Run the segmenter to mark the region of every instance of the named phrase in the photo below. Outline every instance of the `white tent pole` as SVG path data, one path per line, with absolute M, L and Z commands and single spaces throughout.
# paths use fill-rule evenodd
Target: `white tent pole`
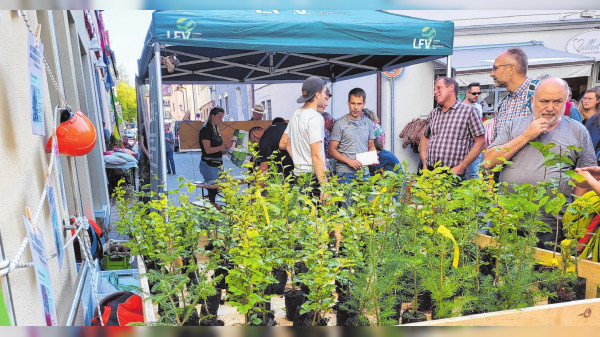
M 166 165 L 166 153 L 165 142 L 164 121 L 164 117 L 162 105 L 162 92 L 161 65 L 160 44 L 155 41 L 154 46 L 155 54 L 154 61 L 156 64 L 155 69 L 155 73 L 150 76 L 156 76 L 157 82 L 156 90 L 156 94 L 158 98 L 157 110 L 158 124 L 158 140 L 160 155 L 159 154 L 160 162 L 160 166 L 163 170 L 159 170 L 160 174 L 160 179 L 163 186 L 163 190 L 165 193 L 169 190 L 167 188 Z
M 447 70 L 446 77 L 451 78 L 452 76 L 452 67 L 451 63 L 452 59 L 452 55 L 448 55 L 447 58 Z

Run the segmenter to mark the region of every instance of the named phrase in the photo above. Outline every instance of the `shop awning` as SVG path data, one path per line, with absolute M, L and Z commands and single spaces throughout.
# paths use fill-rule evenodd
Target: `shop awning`
M 537 41 L 533 41 L 528 43 L 485 46 L 455 47 L 452 59 L 452 65 L 455 70 L 455 78 L 461 87 L 473 82 L 478 82 L 482 85 L 488 85 L 493 84 L 493 80 L 489 75 L 495 59 L 501 52 L 511 47 L 520 47 L 527 54 L 529 62 L 528 75 L 531 78 L 536 78 L 545 74 L 562 78 L 586 77 L 591 75 L 592 65 L 596 60 L 592 57 L 585 56 L 552 49 L 545 47 L 542 42 Z M 445 66 L 446 62 L 443 58 L 437 61 Z
M 223 11 L 155 11 L 139 64 L 140 79 L 148 80 L 148 65 L 153 55 L 153 42 L 161 43 L 161 56 L 175 55 L 180 62 L 173 72 L 169 73 L 163 64 L 162 69 L 162 83 L 223 83 L 230 82 L 263 83 L 303 81 L 307 77 L 313 75 L 334 81 L 397 68 L 436 59 L 453 53 L 454 22 L 419 19 L 381 11 L 353 10 L 320 10 L 254 11 L 227 10 Z

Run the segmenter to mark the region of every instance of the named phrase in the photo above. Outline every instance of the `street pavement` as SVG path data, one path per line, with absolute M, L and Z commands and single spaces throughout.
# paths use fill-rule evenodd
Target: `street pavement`
M 201 157 L 201 151 L 188 151 L 186 152 L 182 152 L 174 153 L 175 166 L 177 174 L 167 174 L 167 189 L 170 190 L 177 189 L 179 185 L 178 177 L 182 176 L 191 182 L 202 180 L 204 180 L 199 170 L 199 165 Z M 117 210 L 115 206 L 115 201 L 111 197 L 111 214 L 108 228 L 108 238 L 114 240 L 129 240 L 128 236 L 117 233 L 114 227 L 114 223 L 118 218 Z M 246 168 L 240 168 L 236 166 L 230 161 L 228 157 L 223 156 L 224 168 L 231 171 L 233 176 L 242 175 Z M 175 205 L 179 205 L 178 194 L 169 195 L 169 200 Z M 190 198 L 196 199 L 196 198 L 201 196 L 201 189 L 197 189 L 192 193 L 190 194 Z
M 177 189 L 179 185 L 178 177 L 182 176 L 191 182 L 199 181 L 204 179 L 199 169 L 199 165 L 201 157 L 201 151 L 187 151 L 185 152 L 178 152 L 174 153 L 175 167 L 177 174 L 167 174 L 167 189 L 170 190 Z M 230 161 L 228 157 L 224 155 L 223 158 L 224 166 L 225 170 L 230 170 L 233 176 L 241 175 L 247 168 L 239 168 Z M 176 204 L 178 204 L 176 195 L 174 195 L 169 199 Z M 197 188 L 195 196 L 201 196 L 201 190 Z

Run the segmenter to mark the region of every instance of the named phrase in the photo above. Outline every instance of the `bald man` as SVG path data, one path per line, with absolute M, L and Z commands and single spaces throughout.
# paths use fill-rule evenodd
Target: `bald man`
M 499 156 L 514 163 L 501 169 L 499 180 L 503 182 L 514 183 L 519 185 L 527 183 L 536 184 L 541 181 L 550 181 L 561 176 L 560 190 L 569 200 L 572 193 L 581 195 L 584 190 L 577 188 L 573 191 L 568 184 L 569 178 L 564 175 L 565 171 L 577 168 L 597 165 L 595 154 L 590 135 L 582 124 L 569 118 L 563 117 L 568 94 L 568 85 L 561 78 L 551 77 L 540 82 L 532 98 L 532 105 L 533 115 L 514 119 L 499 132 L 495 140 L 486 150 L 484 158 L 484 166 L 489 169 L 501 163 Z M 530 142 L 540 142 L 544 145 L 552 143 L 557 145 L 549 151 L 564 155 L 571 159 L 574 164 L 570 165 L 544 167 L 544 158 L 539 150 L 530 145 Z M 542 220 L 548 224 L 555 233 L 557 225 L 556 217 L 549 214 L 542 214 Z M 554 241 L 554 234 L 544 232 L 545 237 L 540 237 L 540 248 L 547 241 Z M 566 148 L 571 145 L 582 148 L 579 152 Z

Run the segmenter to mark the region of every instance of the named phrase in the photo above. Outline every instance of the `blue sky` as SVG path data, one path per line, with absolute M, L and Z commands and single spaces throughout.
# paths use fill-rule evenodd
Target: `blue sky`
M 110 41 L 111 47 L 115 53 L 117 65 L 123 65 L 126 69 L 132 85 L 137 71 L 137 60 L 141 55 L 143 45 L 151 20 L 151 15 L 153 11 L 149 10 L 104 10 L 103 17 L 105 26 L 109 31 Z

